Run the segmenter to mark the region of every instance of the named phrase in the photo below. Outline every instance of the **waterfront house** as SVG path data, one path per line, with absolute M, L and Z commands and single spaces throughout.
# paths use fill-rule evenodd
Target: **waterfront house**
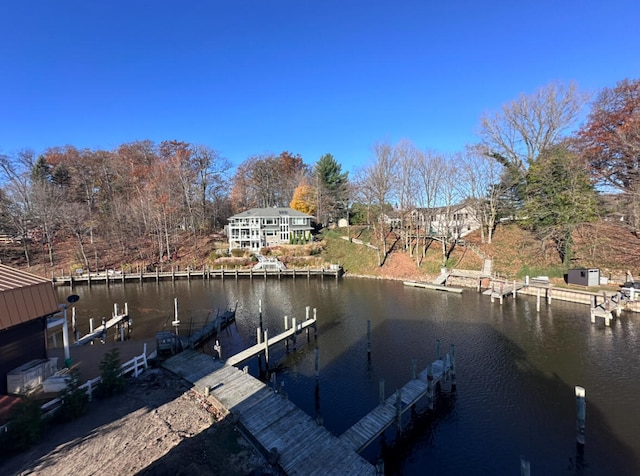
M 8 374 L 31 361 L 45 361 L 47 357 L 47 318 L 58 312 L 59 308 L 52 281 L 0 264 L 0 394 L 6 394 L 8 389 Z M 38 371 L 31 369 L 31 373 Z
M 270 207 L 268 208 L 252 208 L 229 218 L 229 223 L 226 228 L 229 241 L 229 250 L 238 249 L 248 249 L 256 252 L 265 247 L 283 244 L 296 244 L 311 240 L 311 223 L 314 218 L 309 215 L 287 207 Z

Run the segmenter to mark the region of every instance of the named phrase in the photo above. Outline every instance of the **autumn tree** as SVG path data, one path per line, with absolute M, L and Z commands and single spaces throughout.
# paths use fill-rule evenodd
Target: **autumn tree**
M 289 205 L 290 207 L 303 213 L 314 215 L 315 211 L 316 195 L 316 191 L 308 182 L 304 181 L 295 189 L 293 197 Z
M 563 143 L 544 150 L 539 158 L 531 166 L 526 175 L 525 201 L 523 209 L 524 224 L 536 233 L 544 249 L 546 241 L 550 239 L 556 244 L 557 250 L 565 266 L 570 265 L 573 232 L 577 225 L 595 220 L 598 216 L 598 203 L 597 196 L 584 163 Z
M 255 207 L 280 207 L 287 206 L 293 197 L 294 191 L 302 179 L 306 177 L 308 170 L 301 157 L 285 151 L 278 156 L 272 155 L 253 156 L 244 161 L 237 169 L 233 182 L 232 199 L 236 212 Z
M 636 232 L 640 231 L 640 79 L 632 80 L 624 79 L 613 88 L 605 88 L 596 96 L 586 123 L 578 132 L 579 149 L 584 159 L 588 162 L 595 177 L 602 186 L 614 188 L 624 193 L 626 198 L 625 209 L 629 212 L 631 224 Z

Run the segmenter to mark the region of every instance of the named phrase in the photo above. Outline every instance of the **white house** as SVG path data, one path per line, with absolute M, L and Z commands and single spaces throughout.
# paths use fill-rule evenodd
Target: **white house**
M 456 239 L 461 238 L 470 233 L 480 228 L 480 223 L 477 219 L 473 209 L 465 205 L 459 205 L 452 207 L 441 207 L 428 209 L 422 208 L 412 210 L 411 215 L 414 224 L 424 230 L 428 230 L 429 235 Z
M 229 240 L 229 250 L 240 248 L 258 251 L 264 247 L 290 243 L 302 239 L 306 240 L 310 239 L 311 235 L 313 217 L 288 207 L 275 207 L 271 208 L 253 208 L 228 218 L 227 233 Z

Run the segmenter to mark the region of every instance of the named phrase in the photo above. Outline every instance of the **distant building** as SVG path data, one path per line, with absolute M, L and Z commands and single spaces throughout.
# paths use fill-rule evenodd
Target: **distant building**
M 229 222 L 226 228 L 229 241 L 229 250 L 238 249 L 247 249 L 258 252 L 261 248 L 277 245 L 295 243 L 301 240 L 308 241 L 311 237 L 311 223 L 314 217 L 287 207 L 275 207 L 271 208 L 253 208 L 228 218 Z
M 411 217 L 413 225 L 427 231 L 428 235 L 439 237 L 444 237 L 448 239 L 458 239 L 480 228 L 481 224 L 476 218 L 472 208 L 465 205 L 458 205 L 448 208 L 444 207 L 425 209 L 427 208 L 417 208 L 411 211 Z

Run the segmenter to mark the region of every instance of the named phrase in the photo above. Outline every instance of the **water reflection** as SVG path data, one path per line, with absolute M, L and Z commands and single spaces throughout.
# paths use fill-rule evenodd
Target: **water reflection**
M 526 455 L 534 474 L 640 474 L 640 444 L 637 440 L 640 423 L 635 400 L 640 393 L 640 366 L 634 364 L 640 342 L 636 328 L 637 315 L 624 314 L 607 329 L 601 322 L 591 325 L 587 306 L 554 301 L 549 305 L 543 299 L 538 313 L 535 296 L 518 295 L 517 300 L 506 299 L 502 305 L 472 290 L 456 295 L 406 287 L 402 283 L 371 280 L 238 280 L 218 281 L 181 281 L 73 289 L 81 298 L 77 305 L 79 325 L 88 331 L 88 317 L 99 318 L 110 313 L 114 302 L 128 302 L 134 321 L 134 336 L 154 336 L 173 315 L 173 298 L 178 297 L 182 323 L 202 321 L 214 310 L 238 301 L 236 321 L 219 339 L 225 356 L 254 344 L 259 323 L 258 301 L 262 301 L 264 327 L 273 335 L 284 330 L 284 315 L 304 320 L 307 305 L 318 310 L 319 378 L 316 378 L 314 345 L 299 338 L 296 350 L 286 353 L 284 346 L 271 352 L 272 368 L 290 399 L 338 436 L 379 403 L 379 381 L 384 378 L 387 396 L 410 380 L 414 358 L 420 371 L 435 358 L 435 341 L 440 338 L 443 354 L 453 342 L 456 346 L 458 387 L 455 398 L 444 395 L 434 413 L 417 422 L 409 437 L 387 455 L 389 472 L 400 474 L 424 474 L 425 468 L 437 474 L 512 474 L 518 470 L 521 455 Z M 575 446 L 575 384 L 587 389 L 587 418 L 585 455 L 578 457 Z M 382 448 L 373 444 L 366 454 L 375 463 Z M 251 374 L 258 375 L 258 361 L 247 362 Z M 367 321 L 371 321 L 371 351 L 368 355 Z M 58 289 L 62 301 L 69 289 Z

